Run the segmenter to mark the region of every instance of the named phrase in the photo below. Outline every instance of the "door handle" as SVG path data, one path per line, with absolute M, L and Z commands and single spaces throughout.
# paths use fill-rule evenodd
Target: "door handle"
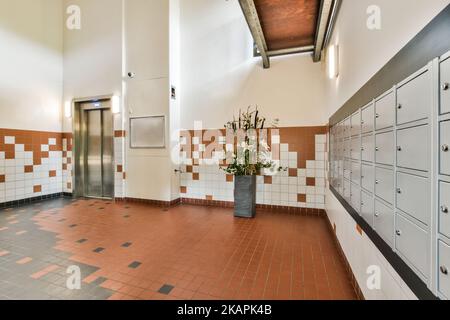
M 449 146 L 447 144 L 443 144 L 441 148 L 443 152 L 448 152 L 449 150 Z
M 397 149 L 397 151 L 400 151 L 398 152 L 402 151 L 402 147 L 400 146 L 398 146 Z
M 375 217 L 379 218 L 377 217 L 379 217 L 379 213 L 375 213 Z
M 377 113 L 375 116 L 377 120 L 380 116 L 378 113 Z
M 443 205 L 442 207 L 441 205 L 441 211 L 444 213 L 448 213 L 449 211 L 447 206 Z
M 375 183 L 377 185 L 381 182 L 378 180 L 376 180 Z
M 397 109 L 400 109 L 398 110 L 402 109 L 403 105 L 402 107 L 402 104 L 399 103 L 397 106 Z
M 450 87 L 450 84 L 448 83 L 443 83 L 441 87 L 443 91 L 447 91 Z
M 446 266 L 441 266 L 440 269 L 441 273 L 445 275 L 448 275 L 448 270 Z
M 402 233 L 401 230 L 396 230 L 396 234 L 397 236 L 401 236 Z
M 402 190 L 399 188 L 397 188 L 397 193 L 400 194 L 402 193 Z
M 381 149 L 378 147 L 376 147 L 375 150 L 378 151 Z

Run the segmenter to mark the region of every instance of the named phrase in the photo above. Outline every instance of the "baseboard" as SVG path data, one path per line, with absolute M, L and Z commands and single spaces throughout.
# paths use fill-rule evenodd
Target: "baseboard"
M 292 213 L 306 215 L 315 215 L 320 216 L 325 215 L 325 210 L 321 209 L 309 208 L 304 208 L 285 206 L 267 205 L 257 204 L 256 206 L 257 210 L 263 211 Z M 234 202 L 226 201 L 222 201 L 199 199 L 185 198 L 181 198 L 181 203 L 184 204 L 202 206 L 218 207 L 223 208 L 234 208 Z
M 365 298 L 361 289 L 354 274 L 349 262 L 342 248 L 336 233 L 336 225 L 331 223 L 331 222 L 328 216 L 325 211 L 325 215 L 327 222 L 327 224 L 333 237 L 333 239 L 340 255 L 345 265 L 346 269 L 347 272 L 350 278 L 352 286 L 355 292 L 358 299 L 359 300 L 365 300 Z
M 32 203 L 39 202 L 39 201 L 52 199 L 59 198 L 65 195 L 61 191 L 61 193 L 57 193 L 28 198 L 12 201 L 1 203 L 0 204 L 0 209 L 20 206 L 25 205 Z
M 153 200 L 148 199 L 132 198 L 127 197 L 125 198 L 115 198 L 114 201 L 119 202 L 134 203 L 145 204 L 154 206 L 165 207 L 171 207 L 179 205 L 181 203 L 181 199 L 179 198 L 171 201 L 167 201 Z

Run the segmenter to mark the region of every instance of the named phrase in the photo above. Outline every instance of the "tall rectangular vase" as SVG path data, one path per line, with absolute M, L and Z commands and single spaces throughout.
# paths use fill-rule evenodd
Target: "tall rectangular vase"
M 254 218 L 256 213 L 256 176 L 236 176 L 234 182 L 235 180 L 234 196 L 235 202 L 235 206 L 234 213 L 235 217 L 248 218 Z

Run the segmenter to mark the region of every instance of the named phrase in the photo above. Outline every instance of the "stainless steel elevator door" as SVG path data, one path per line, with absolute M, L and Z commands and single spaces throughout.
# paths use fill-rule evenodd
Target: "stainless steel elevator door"
M 114 194 L 113 145 L 113 117 L 110 108 L 100 108 L 96 107 L 99 103 L 94 104 L 90 103 L 82 103 L 80 112 L 81 114 L 80 120 L 81 124 L 81 144 L 79 160 L 79 174 L 82 176 L 79 178 L 80 184 L 76 184 L 83 192 L 82 196 L 97 198 L 113 198 Z M 102 107 L 105 107 L 106 103 L 102 103 Z
M 96 197 L 100 198 L 103 197 L 102 183 L 102 128 L 101 124 L 102 112 L 101 110 L 91 110 L 86 112 L 86 147 L 86 183 L 85 188 L 87 197 Z

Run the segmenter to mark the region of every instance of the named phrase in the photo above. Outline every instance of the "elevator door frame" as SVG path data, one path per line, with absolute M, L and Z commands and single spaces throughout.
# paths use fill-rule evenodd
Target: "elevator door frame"
M 87 189 L 85 184 L 86 180 L 86 161 L 87 151 L 83 148 L 85 129 L 82 127 L 86 124 L 82 122 L 82 113 L 91 110 L 98 110 L 102 111 L 106 109 L 111 109 L 112 95 L 85 99 L 73 100 L 73 129 L 74 137 L 73 146 L 74 160 L 73 169 L 74 185 L 73 194 L 75 197 L 79 197 L 103 199 L 114 199 L 114 138 L 114 123 L 113 114 L 111 114 L 111 147 L 110 145 L 111 153 L 111 167 L 110 169 L 112 174 L 111 181 L 112 186 L 111 197 L 101 197 L 89 196 L 87 193 Z M 86 108 L 81 107 L 85 104 L 93 104 L 95 103 L 100 103 L 100 107 L 93 106 Z

